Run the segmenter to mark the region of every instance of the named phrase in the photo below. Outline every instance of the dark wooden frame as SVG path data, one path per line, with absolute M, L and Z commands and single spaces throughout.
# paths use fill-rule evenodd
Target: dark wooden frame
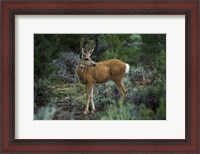
M 159 0 L 154 0 L 140 2 L 139 0 L 127 0 L 123 1 L 119 0 L 105 1 L 74 1 L 56 0 L 58 1 L 48 0 L 17 1 L 12 0 L 6 1 L 0 2 L 2 10 L 2 16 L 1 43 L 0 48 L 2 49 L 0 53 L 0 58 L 2 62 L 0 66 L 1 75 L 0 80 L 1 89 L 0 94 L 1 101 L 0 106 L 0 129 L 1 131 L 0 136 L 2 142 L 0 152 L 5 153 L 13 152 L 17 153 L 24 152 L 46 152 L 50 153 L 61 152 L 111 152 L 115 153 L 126 152 L 130 152 L 139 153 L 144 152 L 153 153 L 157 152 L 164 153 L 200 153 L 199 140 L 198 140 L 200 132 L 198 128 L 200 121 L 199 116 L 200 118 L 200 111 L 198 99 L 199 86 L 198 79 L 199 68 L 198 59 L 198 40 L 199 42 L 198 34 L 199 18 L 198 20 L 199 0 L 167 0 L 163 1 Z M 25 15 L 28 14 L 35 14 L 39 15 L 44 14 L 90 14 L 101 14 L 105 15 L 109 14 L 113 15 L 120 14 L 130 14 L 156 15 L 160 14 L 173 15 L 181 14 L 186 16 L 186 68 L 186 120 L 186 138 L 182 140 L 171 139 L 155 140 L 151 139 L 137 140 L 130 140 L 126 139 L 120 140 L 69 140 L 35 140 L 31 139 L 27 140 L 17 139 L 14 138 L 15 134 L 14 130 L 15 126 L 14 116 L 15 106 L 15 43 L 15 39 L 14 19 L 17 14 Z

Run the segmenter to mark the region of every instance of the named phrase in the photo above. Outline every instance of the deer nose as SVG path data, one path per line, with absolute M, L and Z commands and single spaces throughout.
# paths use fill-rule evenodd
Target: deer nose
M 96 66 L 95 62 L 93 65 L 94 66 Z

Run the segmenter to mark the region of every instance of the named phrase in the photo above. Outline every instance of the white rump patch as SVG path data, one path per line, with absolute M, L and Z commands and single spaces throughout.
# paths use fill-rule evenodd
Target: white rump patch
M 125 69 L 125 73 L 128 73 L 130 68 L 129 64 L 125 63 L 126 67 Z

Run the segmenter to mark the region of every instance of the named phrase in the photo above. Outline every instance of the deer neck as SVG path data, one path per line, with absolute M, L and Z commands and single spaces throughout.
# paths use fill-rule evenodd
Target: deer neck
M 87 67 L 81 64 L 78 64 L 77 68 L 78 74 L 83 75 L 87 68 Z
M 78 64 L 76 70 L 76 72 L 80 81 L 82 82 L 80 83 L 86 83 L 86 77 L 85 79 L 87 72 L 87 71 L 89 67 L 87 67 L 81 64 Z

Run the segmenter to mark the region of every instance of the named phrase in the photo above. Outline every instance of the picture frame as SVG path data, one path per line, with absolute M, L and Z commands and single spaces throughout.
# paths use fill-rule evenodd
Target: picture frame
M 195 0 L 188 1 L 176 0 L 178 1 L 168 0 L 163 2 L 161 1 L 156 1 L 141 2 L 133 0 L 121 1 L 82 1 L 54 1 L 48 0 L 36 1 L 18 1 L 10 0 L 1 2 L 2 14 L 1 45 L 2 51 L 0 55 L 1 61 L 0 70 L 2 74 L 0 81 L 1 89 L 0 95 L 1 97 L 0 111 L 1 115 L 1 135 L 2 146 L 0 150 L 2 153 L 39 152 L 50 152 L 54 153 L 59 152 L 80 152 L 78 153 L 87 152 L 101 152 L 120 153 L 124 152 L 145 153 L 192 153 L 200 153 L 200 148 L 199 141 L 200 135 L 199 128 L 200 118 L 199 98 L 198 94 L 199 90 L 199 63 L 198 59 L 199 53 L 199 47 L 198 43 L 199 39 L 199 1 Z M 147 15 L 185 15 L 186 39 L 185 38 L 186 60 L 185 68 L 186 76 L 185 84 L 186 82 L 185 125 L 185 139 L 15 139 L 15 67 L 15 15 L 64 15 L 62 14 L 69 15 Z

